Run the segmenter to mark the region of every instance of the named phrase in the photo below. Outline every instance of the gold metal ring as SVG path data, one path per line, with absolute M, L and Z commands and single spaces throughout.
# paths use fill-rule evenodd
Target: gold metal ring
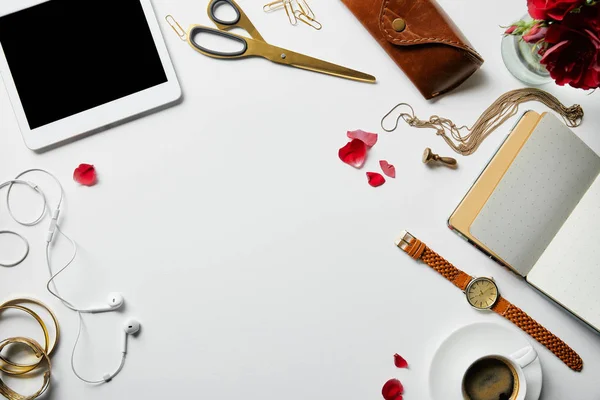
M 5 340 L 0 343 L 0 352 L 7 346 L 11 344 L 22 344 L 28 346 L 37 357 L 46 361 L 46 370 L 43 375 L 44 379 L 42 386 L 36 393 L 27 396 L 19 394 L 7 386 L 0 376 L 0 394 L 10 400 L 32 400 L 37 398 L 43 394 L 48 388 L 50 384 L 51 372 L 51 362 L 49 356 L 35 340 L 21 337 L 17 337 L 11 338 Z
M 0 355 L 0 359 L 3 363 L 0 364 L 0 371 L 10 375 L 22 375 L 36 369 L 43 360 L 43 358 L 38 357 L 39 359 L 36 363 L 29 365 L 22 365 L 13 362 Z M 49 336 L 47 328 L 43 320 L 39 316 L 38 314 L 28 308 L 17 305 L 2 305 L 0 308 L 0 313 L 5 310 L 10 309 L 15 309 L 26 312 L 38 322 L 44 333 L 45 341 L 45 345 L 43 351 L 44 355 L 47 355 L 49 343 Z M 5 344 L 0 350 L 6 346 Z

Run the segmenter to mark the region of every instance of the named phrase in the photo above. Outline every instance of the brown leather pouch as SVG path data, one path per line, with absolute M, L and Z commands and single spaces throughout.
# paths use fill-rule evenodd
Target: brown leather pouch
M 425 98 L 430 99 L 456 88 L 480 68 L 483 62 L 482 57 L 478 54 L 443 10 L 434 0 L 341 0 L 360 21 L 416 86 Z

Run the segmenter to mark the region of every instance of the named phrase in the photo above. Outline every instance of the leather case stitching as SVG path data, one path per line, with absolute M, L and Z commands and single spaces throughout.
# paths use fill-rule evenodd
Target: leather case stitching
M 469 46 L 462 43 L 446 39 L 438 38 L 423 38 L 410 40 L 402 39 L 398 39 L 394 38 L 384 22 L 384 17 L 386 17 L 387 12 L 392 10 L 388 8 L 390 0 L 385 0 L 382 12 L 380 21 L 384 31 L 389 39 L 391 39 L 394 44 L 401 43 L 409 43 L 428 42 L 432 42 L 430 41 L 452 44 L 470 52 L 474 53 L 477 57 L 482 59 L 481 55 L 475 50 Z M 476 60 L 480 62 L 482 60 Z

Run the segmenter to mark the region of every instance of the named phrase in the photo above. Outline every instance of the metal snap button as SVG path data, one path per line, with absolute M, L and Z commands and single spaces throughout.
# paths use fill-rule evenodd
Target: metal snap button
M 393 29 L 397 32 L 401 32 L 405 30 L 406 26 L 406 21 L 400 18 L 398 18 L 394 20 L 392 24 Z

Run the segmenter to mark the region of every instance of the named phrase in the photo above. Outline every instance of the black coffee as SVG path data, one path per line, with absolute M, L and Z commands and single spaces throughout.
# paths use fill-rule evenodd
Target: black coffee
M 511 400 L 518 390 L 518 379 L 513 368 L 500 359 L 490 357 L 476 361 L 466 372 L 463 382 L 463 391 L 466 400 Z

